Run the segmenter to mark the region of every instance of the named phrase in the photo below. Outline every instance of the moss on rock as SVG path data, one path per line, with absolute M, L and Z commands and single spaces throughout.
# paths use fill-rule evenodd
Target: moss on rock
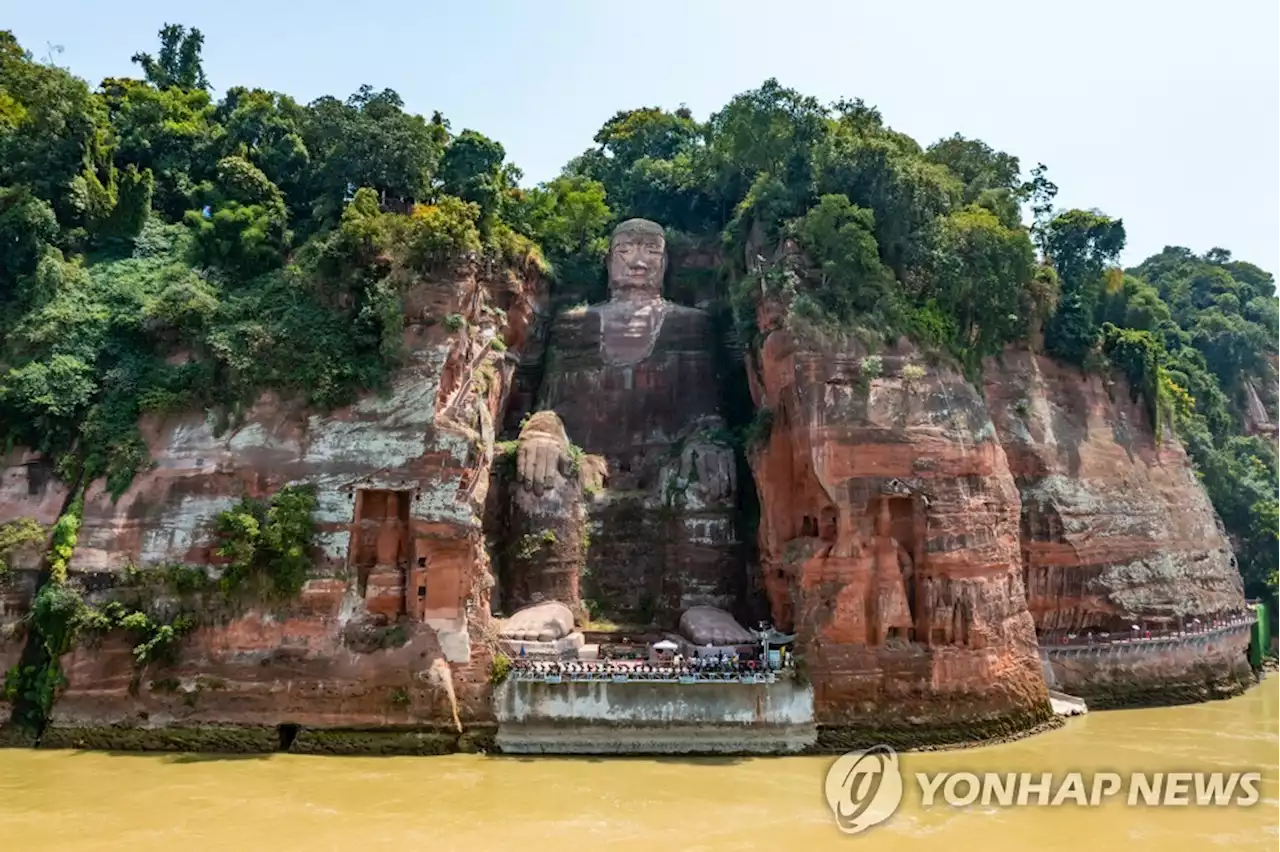
M 433 755 L 453 753 L 458 750 L 459 734 L 454 730 L 425 728 L 405 729 L 388 728 L 382 729 L 303 729 L 298 733 L 289 750 L 294 753 L 342 755 Z
M 205 753 L 266 753 L 276 751 L 278 746 L 278 736 L 276 727 L 179 727 L 149 728 L 129 726 L 80 727 L 61 727 L 51 726 L 45 730 L 39 744 L 40 748 L 57 749 L 83 749 L 144 752 L 153 751 Z
M 831 754 L 863 749 L 879 744 L 889 745 L 898 751 L 919 751 L 993 744 L 1012 740 L 1060 727 L 1064 721 L 1053 713 L 1047 702 L 1043 705 L 1023 711 L 968 721 L 936 725 L 819 726 L 817 741 L 807 752 L 813 754 Z
M 1244 668 L 1233 671 L 1222 671 L 1206 667 L 1201 669 L 1202 679 L 1173 681 L 1149 680 L 1115 680 L 1078 685 L 1070 693 L 1083 699 L 1091 710 L 1129 709 L 1184 705 L 1239 696 L 1258 681 L 1252 671 Z

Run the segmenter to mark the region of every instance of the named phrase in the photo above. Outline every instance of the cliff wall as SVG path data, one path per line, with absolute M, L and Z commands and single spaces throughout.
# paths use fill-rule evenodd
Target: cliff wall
M 984 390 L 999 438 L 1021 495 L 1021 541 L 1028 606 L 1047 645 L 1073 634 L 1129 638 L 1130 631 L 1164 633 L 1223 620 L 1244 611 L 1243 587 L 1230 544 L 1181 444 L 1167 429 L 1159 438 L 1141 404 L 1132 400 L 1124 379 L 1108 380 L 1024 351 L 1011 351 L 985 364 Z M 1127 689 L 1146 693 L 1165 683 L 1179 692 L 1188 676 L 1211 685 L 1212 692 L 1237 690 L 1249 679 L 1239 664 L 1225 665 L 1217 644 L 1210 658 L 1195 660 L 1196 645 L 1157 665 L 1137 665 L 1127 670 L 1128 686 L 1121 686 L 1113 674 L 1097 680 L 1097 690 L 1108 690 L 1107 703 L 1121 703 L 1113 693 Z M 1084 676 L 1071 679 L 1081 697 L 1101 699 Z M 1248 639 L 1235 636 L 1236 654 L 1242 664 Z
M 862 738 L 876 731 L 896 742 L 948 739 L 951 731 L 1010 732 L 1035 725 L 1048 715 L 1047 695 L 1038 660 L 1033 621 L 1027 609 L 1019 553 L 1019 496 L 981 395 L 955 370 L 927 364 L 907 345 L 877 354 L 854 342 L 805 344 L 781 329 L 768 334 L 753 361 L 752 390 L 768 424 L 768 438 L 749 453 L 761 501 L 759 537 L 761 568 L 776 623 L 797 632 L 805 669 L 814 685 L 817 721 L 825 728 L 821 742 L 838 740 L 846 727 Z
M 49 532 L 63 510 L 70 496 L 69 489 L 53 476 L 52 465 L 38 453 L 16 450 L 0 456 L 0 526 L 26 518 L 40 525 L 45 532 L 41 538 L 3 549 L 0 556 L 7 570 L 0 573 L 0 671 L 7 672 L 20 663 L 27 644 L 27 616 L 37 588 L 38 575 L 49 540 Z M 0 691 L 0 730 L 13 709 L 6 691 Z
M 749 383 L 759 413 L 748 455 L 760 500 L 759 577 L 778 627 L 797 632 L 822 750 L 885 741 L 904 745 L 995 736 L 1031 729 L 1049 714 L 1036 638 L 1128 631 L 1134 622 L 1157 631 L 1227 618 L 1244 606 L 1230 548 L 1182 449 L 1170 435 L 1160 441 L 1126 388 L 1020 351 L 987 362 L 982 393 L 955 369 L 929 360 L 905 342 L 876 353 L 854 340 L 811 342 L 776 329 L 747 357 Z M 406 297 L 408 359 L 387 393 L 322 416 L 266 395 L 226 432 L 197 414 L 144 422 L 154 464 L 114 503 L 98 484 L 88 490 L 70 578 L 96 603 L 171 565 L 201 566 L 215 579 L 220 569 L 212 521 L 244 495 L 269 496 L 288 484 L 310 483 L 317 490 L 315 567 L 296 600 L 229 606 L 211 594 L 173 664 L 136 664 L 130 639 L 116 632 L 78 646 L 61 661 L 69 681 L 49 719 L 46 744 L 145 747 L 158 741 L 190 747 L 269 749 L 284 725 L 297 749 L 316 751 L 441 750 L 491 735 L 495 720 L 489 679 L 496 629 L 491 613 L 491 548 L 510 545 L 513 534 L 493 510 L 495 424 L 529 404 L 537 384 L 516 384 L 543 344 L 544 284 L 466 269 L 411 288 Z M 1244 630 L 1214 640 L 1169 642 L 1122 653 L 1051 651 L 1053 673 L 1075 693 L 1110 706 L 1228 694 L 1247 681 Z M 613 448 L 613 479 L 588 512 L 594 549 L 616 537 L 660 553 L 680 537 L 630 530 L 614 503 L 661 481 L 678 456 L 626 458 L 626 442 Z M 37 454 L 12 453 L 0 473 L 0 520 L 29 516 L 48 528 L 71 497 Z M 0 589 L 0 660 L 7 668 L 23 657 L 25 621 L 41 565 L 42 541 L 9 555 L 10 575 Z M 682 588 L 719 589 L 725 603 L 740 597 L 741 571 L 673 554 Z M 623 610 L 640 607 L 645 590 L 620 550 L 595 585 Z M 594 411 L 601 442 L 620 439 L 599 410 L 600 385 L 552 394 L 569 414 Z M 669 380 L 657 372 L 640 384 L 660 398 Z M 161 607 L 179 593 L 160 588 Z M 667 598 L 665 578 L 649 595 Z M 463 323 L 430 321 L 456 313 Z M 672 612 L 688 594 L 671 594 Z
M 309 483 L 317 489 L 314 567 L 297 600 L 226 607 L 212 599 L 200 602 L 198 627 L 183 639 L 174 665 L 135 665 L 129 639 L 113 631 L 97 643 L 81 643 L 61 661 L 69 682 L 56 704 L 44 739 L 72 744 L 89 728 L 300 727 L 434 726 L 457 732 L 454 710 L 463 724 L 491 722 L 488 680 L 495 634 L 489 613 L 490 570 L 480 523 L 490 479 L 495 424 L 502 418 L 521 349 L 546 298 L 543 281 L 465 268 L 410 288 L 405 297 L 407 363 L 395 373 L 389 392 L 322 416 L 264 395 L 233 429 L 218 434 L 211 419 L 194 414 L 143 423 L 155 468 L 139 475 L 129 490 L 114 503 L 99 483 L 89 487 L 70 577 L 93 603 L 138 580 L 134 568 L 162 576 L 165 565 L 205 566 L 216 577 L 219 564 L 212 522 L 242 496 L 268 496 L 288 484 Z M 66 497 L 57 483 L 24 495 L 11 464 L 3 491 L 5 516 L 33 515 L 49 523 Z M 16 588 L 29 590 L 6 602 L 6 613 L 20 615 L 34 587 L 26 570 Z M 454 314 L 465 322 L 432 320 Z M 161 603 L 177 594 L 161 589 Z
M 1159 440 L 1141 405 L 1131 400 L 1124 380 L 1112 382 L 1025 352 L 1010 352 L 986 365 L 985 390 L 995 425 L 1023 499 L 1022 528 L 1029 604 L 1040 630 L 1128 631 L 1135 619 L 1153 628 L 1221 616 L 1243 608 L 1242 584 L 1226 537 L 1181 445 L 1167 430 Z

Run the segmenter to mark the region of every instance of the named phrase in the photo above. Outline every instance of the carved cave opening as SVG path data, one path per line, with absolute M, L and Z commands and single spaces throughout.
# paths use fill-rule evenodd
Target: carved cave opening
M 1024 500 L 1020 520 L 1020 547 L 1022 562 L 1023 585 L 1029 600 L 1043 595 L 1046 590 L 1042 588 L 1051 574 L 1058 583 L 1065 582 L 1073 588 L 1065 587 L 1057 589 L 1058 594 L 1079 598 L 1085 595 L 1085 576 L 1080 572 L 1058 572 L 1050 565 L 1038 564 L 1032 543 L 1065 543 L 1065 529 L 1061 515 L 1056 506 L 1050 503 Z M 1055 621 L 1061 621 L 1061 626 L 1083 627 L 1084 623 L 1059 611 Z M 1043 623 L 1041 614 L 1036 613 L 1036 633 L 1053 627 Z
M 870 600 L 872 623 L 876 625 L 878 642 L 912 643 L 925 636 L 916 629 L 921 617 L 919 588 L 921 577 L 925 521 L 922 500 L 917 496 L 881 495 L 868 502 L 866 515 L 870 522 L 875 579 L 875 591 Z
M 818 535 L 823 542 L 831 543 L 836 541 L 838 534 L 838 512 L 834 506 L 824 506 L 820 513 L 820 520 L 818 530 Z
M 352 534 L 350 563 L 356 570 L 358 592 L 363 599 L 384 592 L 388 573 L 393 575 L 400 600 L 398 608 L 403 609 L 404 581 L 411 553 L 409 512 L 412 492 L 406 490 L 372 489 L 361 488 L 357 491 L 355 513 Z M 371 593 L 370 582 L 373 577 L 379 579 Z
M 651 447 L 641 437 L 654 430 L 639 427 L 625 411 L 614 411 L 603 417 L 610 429 L 636 433 L 636 444 L 611 436 L 602 447 L 593 445 L 590 430 L 568 428 L 569 440 L 608 458 L 610 500 L 588 502 L 586 509 L 593 534 L 584 538 L 581 598 L 604 619 L 674 628 L 687 602 L 704 595 L 715 599 L 745 625 L 770 618 L 771 612 L 758 554 L 757 533 L 761 511 L 753 474 L 739 441 L 735 441 L 736 482 L 731 534 L 706 532 L 714 527 L 670 508 L 646 513 L 636 492 L 653 492 L 662 486 L 660 475 L 669 446 Z M 567 418 L 558 400 L 565 390 L 560 385 L 575 379 L 583 369 L 598 370 L 598 383 L 612 392 L 654 393 L 653 382 L 672 382 L 668 407 L 674 411 L 701 408 L 679 397 L 676 390 L 700 379 L 698 354 L 710 356 L 714 393 L 725 434 L 740 436 L 759 419 L 748 379 L 744 345 L 727 304 L 697 305 L 710 315 L 708 340 L 675 340 L 682 355 L 668 372 L 609 370 L 592 365 L 590 358 L 579 352 L 579 337 L 593 331 L 556 318 L 580 298 L 554 297 L 555 310 L 533 335 L 534 340 L 517 372 L 516 383 L 521 392 L 507 397 L 500 420 L 506 440 L 517 440 L 524 409 L 549 408 Z M 513 557 L 526 530 L 516 523 L 509 506 L 511 483 L 491 491 L 486 513 L 504 539 L 493 551 L 499 591 L 490 602 L 496 615 L 509 613 L 520 599 Z M 711 537 L 720 536 L 733 542 L 727 547 Z M 655 364 L 673 355 L 658 353 Z M 690 358 L 684 349 L 698 350 Z
M 25 463 L 27 482 L 27 495 L 36 496 L 44 492 L 46 486 L 53 474 L 53 467 L 52 462 L 46 459 L 39 459 Z
M 300 730 L 299 724 L 281 724 L 277 726 L 278 751 L 283 752 L 289 751 Z

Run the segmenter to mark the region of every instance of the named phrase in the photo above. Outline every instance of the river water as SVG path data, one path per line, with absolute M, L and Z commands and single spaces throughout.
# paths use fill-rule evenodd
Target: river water
M 494 757 L 356 758 L 277 755 L 242 757 L 148 755 L 0 749 L 0 850 L 164 850 L 423 850 L 663 850 L 920 849 L 982 852 L 1064 850 L 1076 852 L 1277 849 L 1279 832 L 1277 767 L 1280 679 L 1273 676 L 1241 698 L 1187 707 L 1098 713 L 1070 720 L 1065 728 L 1020 741 L 977 749 L 900 756 L 903 773 L 947 771 L 1000 772 L 1261 771 L 1260 802 L 1250 807 L 1153 807 L 1125 805 L 1123 793 L 1102 806 L 922 808 L 916 784 L 908 779 L 903 806 L 891 819 L 859 836 L 844 836 L 835 827 L 822 790 L 831 757 L 735 759 L 581 759 Z

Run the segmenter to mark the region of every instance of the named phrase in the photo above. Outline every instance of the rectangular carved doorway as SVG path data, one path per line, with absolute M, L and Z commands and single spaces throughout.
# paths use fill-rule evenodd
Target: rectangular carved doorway
M 405 611 L 405 580 L 411 555 L 409 514 L 410 492 L 384 489 L 358 489 L 351 540 L 351 562 L 356 574 L 358 592 L 369 610 L 394 618 Z

